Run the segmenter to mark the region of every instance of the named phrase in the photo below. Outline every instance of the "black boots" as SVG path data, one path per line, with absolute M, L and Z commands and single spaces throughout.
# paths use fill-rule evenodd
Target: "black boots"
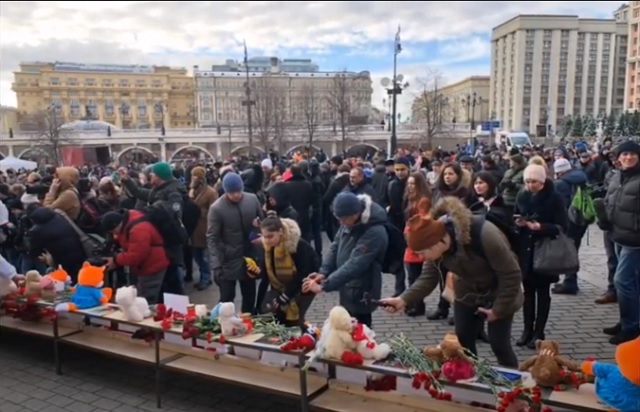
M 537 311 L 535 319 L 535 326 L 533 331 L 533 335 L 530 341 L 526 346 L 530 349 L 536 349 L 536 340 L 545 340 L 545 330 L 549 315 L 550 311 L 550 307 L 551 301 L 550 297 L 538 294 L 537 299 Z
M 523 305 L 523 310 L 524 328 L 521 337 L 515 342 L 518 347 L 526 346 L 530 343 L 533 337 L 534 324 L 535 318 L 535 300 L 525 297 L 525 301 Z
M 416 317 L 423 316 L 426 312 L 426 305 L 422 302 L 412 307 L 407 308 L 406 311 L 406 315 L 410 317 Z
M 448 317 L 449 311 L 439 307 L 433 312 L 426 316 L 428 320 L 438 320 L 445 319 Z

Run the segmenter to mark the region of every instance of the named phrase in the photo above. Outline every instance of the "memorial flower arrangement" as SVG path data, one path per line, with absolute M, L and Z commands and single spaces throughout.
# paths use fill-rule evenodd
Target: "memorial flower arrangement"
M 0 304 L 0 309 L 13 317 L 24 321 L 37 322 L 48 317 L 53 319 L 56 313 L 53 307 L 42 304 L 38 295 L 27 295 L 24 286 L 20 286 L 17 291 L 4 296 Z

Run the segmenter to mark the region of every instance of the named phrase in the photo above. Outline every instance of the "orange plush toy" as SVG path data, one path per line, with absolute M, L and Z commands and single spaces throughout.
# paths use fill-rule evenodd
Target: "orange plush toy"
M 615 355 L 617 365 L 592 361 L 583 362 L 582 366 L 582 370 L 585 375 L 590 375 L 595 377 L 595 391 L 598 398 L 608 406 L 616 411 L 623 412 L 629 412 L 640 411 L 640 337 L 634 340 L 618 345 Z
M 56 312 L 74 311 L 96 307 L 108 303 L 112 298 L 112 288 L 103 288 L 104 282 L 104 275 L 105 267 L 100 267 L 92 266 L 89 262 L 85 262 L 78 274 L 78 282 L 74 289 L 70 302 L 56 305 Z

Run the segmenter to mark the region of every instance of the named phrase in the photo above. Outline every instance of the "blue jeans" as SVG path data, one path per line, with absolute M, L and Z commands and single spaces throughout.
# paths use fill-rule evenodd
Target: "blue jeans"
M 633 249 L 615 244 L 615 248 L 618 259 L 618 263 L 614 278 L 614 282 L 616 289 L 619 307 L 622 330 L 633 333 L 640 329 L 640 264 L 640 249 Z
M 211 276 L 210 266 L 209 265 L 207 249 L 203 248 L 192 248 L 193 258 L 197 264 L 200 272 L 200 279 L 199 283 L 203 285 L 208 285 L 212 283 Z

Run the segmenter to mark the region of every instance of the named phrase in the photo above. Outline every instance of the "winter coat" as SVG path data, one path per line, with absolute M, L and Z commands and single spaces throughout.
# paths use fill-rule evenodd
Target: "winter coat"
M 610 228 L 610 234 L 612 241 L 622 246 L 633 248 L 640 248 L 640 166 L 636 166 L 633 170 L 620 170 L 611 180 L 605 197 L 605 201 L 608 224 Z
M 373 202 L 378 203 L 379 199 L 377 199 L 376 194 L 371 184 L 367 179 L 362 180 L 357 186 L 352 186 L 349 182 L 342 191 L 349 191 L 356 195 L 366 195 L 370 197 Z
M 535 246 L 536 242 L 548 237 L 558 236 L 560 228 L 566 233 L 568 226 L 567 210 L 562 199 L 555 189 L 554 183 L 548 178 L 542 190 L 536 194 L 523 190 L 517 196 L 514 213 L 533 220 L 541 224 L 541 229 L 537 231 L 532 231 L 525 227 L 519 229 L 519 251 L 518 255 L 524 282 L 543 282 L 554 283 L 559 281 L 559 276 L 543 276 L 533 272 L 533 263 Z
M 255 195 L 245 192 L 240 202 L 236 203 L 230 201 L 225 194 L 217 200 L 210 208 L 208 212 L 206 237 L 211 266 L 212 270 L 221 270 L 221 280 L 248 280 L 245 257 L 254 257 L 256 251 L 250 241 L 251 232 L 258 230 L 253 225 L 255 218 L 263 216 L 260 202 Z
M 323 274 L 327 277 L 323 285 L 323 290 L 327 292 L 340 291 L 339 303 L 349 311 L 352 315 L 372 313 L 376 308 L 363 302 L 366 293 L 372 299 L 379 299 L 381 295 L 382 279 L 382 265 L 388 244 L 388 236 L 384 225 L 387 221 L 386 211 L 366 195 L 358 195 L 364 207 L 359 223 L 351 228 L 341 225 L 332 243 L 329 251 L 324 257 L 319 273 Z
M 57 193 L 53 194 L 49 192 L 45 195 L 43 205 L 51 209 L 58 209 L 64 212 L 73 220 L 77 219 L 81 210 L 81 202 L 79 193 L 76 187 L 79 181 L 79 171 L 73 167 L 61 167 L 56 170 L 56 176 L 60 181 L 60 185 Z
M 480 233 L 481 239 L 477 243 L 483 246 L 483 257 L 480 251 L 472 249 L 471 228 L 474 218 L 478 220 L 460 199 L 452 197 L 445 197 L 436 203 L 432 211 L 435 219 L 447 214 L 453 223 L 454 232 L 452 241 L 456 243 L 449 252 L 445 253 L 439 261 L 426 261 L 423 265 L 421 276 L 400 296 L 410 305 L 417 304 L 434 291 L 441 282 L 443 267 L 457 275 L 454 281 L 454 291 L 460 303 L 475 308 L 492 304 L 492 309 L 498 318 L 510 318 L 521 308 L 523 301 L 521 286 L 522 277 L 518 261 L 507 239 L 498 227 L 488 221 L 484 221 Z
M 34 225 L 30 230 L 28 236 L 30 240 L 29 245 L 29 254 L 34 258 L 36 258 L 46 251 L 50 253 L 54 262 L 54 267 L 60 265 L 69 273 L 75 284 L 78 272 L 87 258 L 80 240 L 79 236 L 69 222 L 61 215 L 48 208 L 42 207 L 33 211 L 29 216 Z
M 387 192 L 390 180 L 384 165 L 377 165 L 374 170 L 373 174 L 371 178 L 371 184 L 376 194 L 376 198 L 380 200 L 379 204 L 383 207 L 388 206 L 389 197 Z
M 218 195 L 216 191 L 205 183 L 201 188 L 191 190 L 189 194 L 190 199 L 198 206 L 200 212 L 198 220 L 191 238 L 191 247 L 201 249 L 205 249 L 207 246 L 206 241 L 207 217 L 209 209 L 214 202 L 218 199 Z
M 503 178 L 500 182 L 499 187 L 503 199 L 506 206 L 511 207 L 515 205 L 517 196 L 519 192 L 524 186 L 524 170 L 527 166 L 519 166 L 517 167 L 508 169 L 505 173 Z
M 115 256 L 114 261 L 118 266 L 126 266 L 130 268 L 131 273 L 137 276 L 150 276 L 168 268 L 169 262 L 164 246 L 164 241 L 161 235 L 158 231 L 149 221 L 137 221 L 144 217 L 143 213 L 132 210 L 126 212 L 121 231 L 113 236 L 114 238 L 121 247 L 123 251 Z
M 302 233 L 302 237 L 306 239 L 310 239 L 311 227 L 310 213 L 314 195 L 313 185 L 303 176 L 293 176 L 290 180 L 284 183 L 286 186 L 288 192 L 291 205 L 298 213 L 298 217 L 297 221 Z
M 405 222 L 404 193 L 408 179 L 402 180 L 395 177 L 388 182 L 388 201 L 387 203 L 389 207 L 388 216 L 389 221 L 402 232 L 404 230 Z
M 298 225 L 299 229 L 299 213 L 291 206 L 289 189 L 285 182 L 277 182 L 271 185 L 267 191 L 267 208 L 275 211 L 280 218 L 286 218 L 294 220 Z M 269 198 L 273 199 L 276 205 L 273 208 L 270 204 Z
M 577 187 L 585 185 L 587 182 L 587 177 L 583 170 L 579 169 L 573 169 L 559 177 L 554 181 L 555 189 L 562 200 L 564 204 L 565 209 L 568 209 L 571 204 L 573 196 Z

